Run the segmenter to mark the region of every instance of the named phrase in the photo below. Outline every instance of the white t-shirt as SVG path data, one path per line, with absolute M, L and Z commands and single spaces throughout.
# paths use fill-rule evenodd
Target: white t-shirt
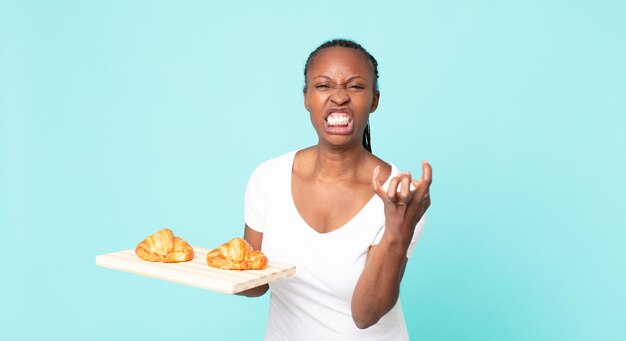
M 408 340 L 408 335 L 399 299 L 394 307 L 373 326 L 363 330 L 356 327 L 351 314 L 351 298 L 357 282 L 364 268 L 369 247 L 379 242 L 383 234 L 385 220 L 382 201 L 376 194 L 353 219 L 341 227 L 329 233 L 319 233 L 311 228 L 302 218 L 295 207 L 291 192 L 291 177 L 295 151 L 264 162 L 251 175 L 245 194 L 245 222 L 250 228 L 263 233 L 262 250 L 270 261 L 296 265 L 296 274 L 290 278 L 281 279 L 271 283 L 270 311 L 265 340 L 284 340 L 288 341 L 313 340 Z M 412 251 L 423 228 L 425 218 L 418 223 L 407 253 L 407 258 Z M 393 164 L 391 175 L 383 187 L 388 187 L 388 180 L 400 172 Z

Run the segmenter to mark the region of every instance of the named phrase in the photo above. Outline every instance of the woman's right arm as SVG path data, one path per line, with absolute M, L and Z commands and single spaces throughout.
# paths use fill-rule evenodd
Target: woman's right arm
M 245 225 L 244 239 L 252 246 L 254 250 L 261 250 L 263 235 L 263 233 L 256 231 Z M 260 286 L 253 288 L 237 293 L 239 295 L 250 297 L 258 297 L 264 295 L 269 289 L 269 284 L 265 284 Z

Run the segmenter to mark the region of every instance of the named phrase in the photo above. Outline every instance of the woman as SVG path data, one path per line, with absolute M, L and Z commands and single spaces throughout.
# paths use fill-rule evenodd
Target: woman
M 283 155 L 263 163 L 252 174 L 245 194 L 245 239 L 256 249 L 262 249 L 270 260 L 296 265 L 296 275 L 243 292 L 247 296 L 261 296 L 271 287 L 270 313 L 265 340 L 396 340 L 409 339 L 398 298 L 400 282 L 410 253 L 423 227 L 422 217 L 430 204 L 431 166 L 426 162 L 422 163 L 423 177 L 419 180 L 413 179 L 408 171 L 403 173 L 372 154 L 369 142 L 369 115 L 376 110 L 379 101 L 377 61 L 357 43 L 345 40 L 334 40 L 323 44 L 310 54 L 305 67 L 304 104 L 319 138 L 317 145 Z

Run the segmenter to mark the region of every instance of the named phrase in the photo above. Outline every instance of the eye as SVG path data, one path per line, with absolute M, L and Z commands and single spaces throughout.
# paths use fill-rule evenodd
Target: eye
M 349 89 L 357 90 L 361 90 L 365 89 L 365 86 L 364 86 L 360 84 L 351 84 L 353 85 L 349 85 Z
M 330 86 L 326 84 L 319 84 L 315 85 L 315 88 L 322 90 L 324 90 L 330 88 Z

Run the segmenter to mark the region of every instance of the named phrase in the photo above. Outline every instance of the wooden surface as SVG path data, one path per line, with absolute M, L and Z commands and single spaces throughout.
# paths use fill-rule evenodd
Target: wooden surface
M 243 271 L 233 270 L 222 270 L 209 267 L 206 262 L 206 255 L 211 250 L 194 246 L 194 259 L 188 262 L 176 263 L 165 263 L 144 261 L 135 254 L 134 249 L 122 251 L 96 256 L 96 265 L 104 267 L 151 277 L 229 294 L 235 293 L 293 275 L 295 271 L 295 266 L 269 261 L 268 266 L 263 270 L 247 270 Z

